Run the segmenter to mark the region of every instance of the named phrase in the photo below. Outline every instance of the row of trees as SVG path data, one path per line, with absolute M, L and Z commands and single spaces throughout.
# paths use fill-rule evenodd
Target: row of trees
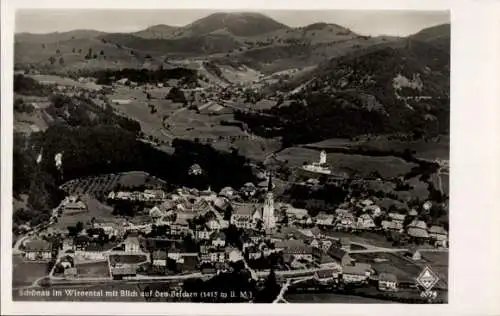
M 196 83 L 197 79 L 197 74 L 196 70 L 179 67 L 165 70 L 161 68 L 155 70 L 126 68 L 119 70 L 100 70 L 87 74 L 97 78 L 97 84 L 109 85 L 121 78 L 126 78 L 131 81 L 141 84 L 164 82 L 170 79 L 181 79 L 186 83 Z

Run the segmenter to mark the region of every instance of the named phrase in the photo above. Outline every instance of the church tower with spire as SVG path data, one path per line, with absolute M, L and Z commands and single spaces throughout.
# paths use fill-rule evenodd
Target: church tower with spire
M 272 175 L 271 173 L 269 174 L 267 192 L 263 207 L 263 212 L 262 216 L 263 224 L 263 228 L 266 230 L 276 227 L 276 220 L 274 212 L 274 197 L 272 191 L 273 186 L 272 183 Z

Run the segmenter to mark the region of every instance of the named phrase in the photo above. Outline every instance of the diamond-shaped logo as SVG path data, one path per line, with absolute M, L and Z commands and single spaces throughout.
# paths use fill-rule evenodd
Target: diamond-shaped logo
M 423 287 L 427 291 L 434 287 L 439 280 L 439 278 L 430 268 L 426 266 L 422 271 L 418 277 L 416 279 L 417 283 Z

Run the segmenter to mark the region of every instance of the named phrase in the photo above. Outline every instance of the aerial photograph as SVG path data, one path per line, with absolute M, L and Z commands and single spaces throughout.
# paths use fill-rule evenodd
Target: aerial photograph
M 450 16 L 448 11 L 300 10 L 229 11 L 225 10 L 24 9 L 16 11 L 14 40 L 13 109 L 12 300 L 17 301 L 260 303 L 448 304 L 450 100 Z

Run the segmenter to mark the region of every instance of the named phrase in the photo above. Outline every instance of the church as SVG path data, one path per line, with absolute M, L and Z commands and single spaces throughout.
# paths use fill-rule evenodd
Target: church
M 240 228 L 251 229 L 260 228 L 264 230 L 270 230 L 276 227 L 276 220 L 274 202 L 274 196 L 272 192 L 273 185 L 272 182 L 272 175 L 270 175 L 268 181 L 267 191 L 264 202 L 263 204 L 245 203 L 233 203 L 233 207 L 234 211 L 231 217 L 231 223 Z

